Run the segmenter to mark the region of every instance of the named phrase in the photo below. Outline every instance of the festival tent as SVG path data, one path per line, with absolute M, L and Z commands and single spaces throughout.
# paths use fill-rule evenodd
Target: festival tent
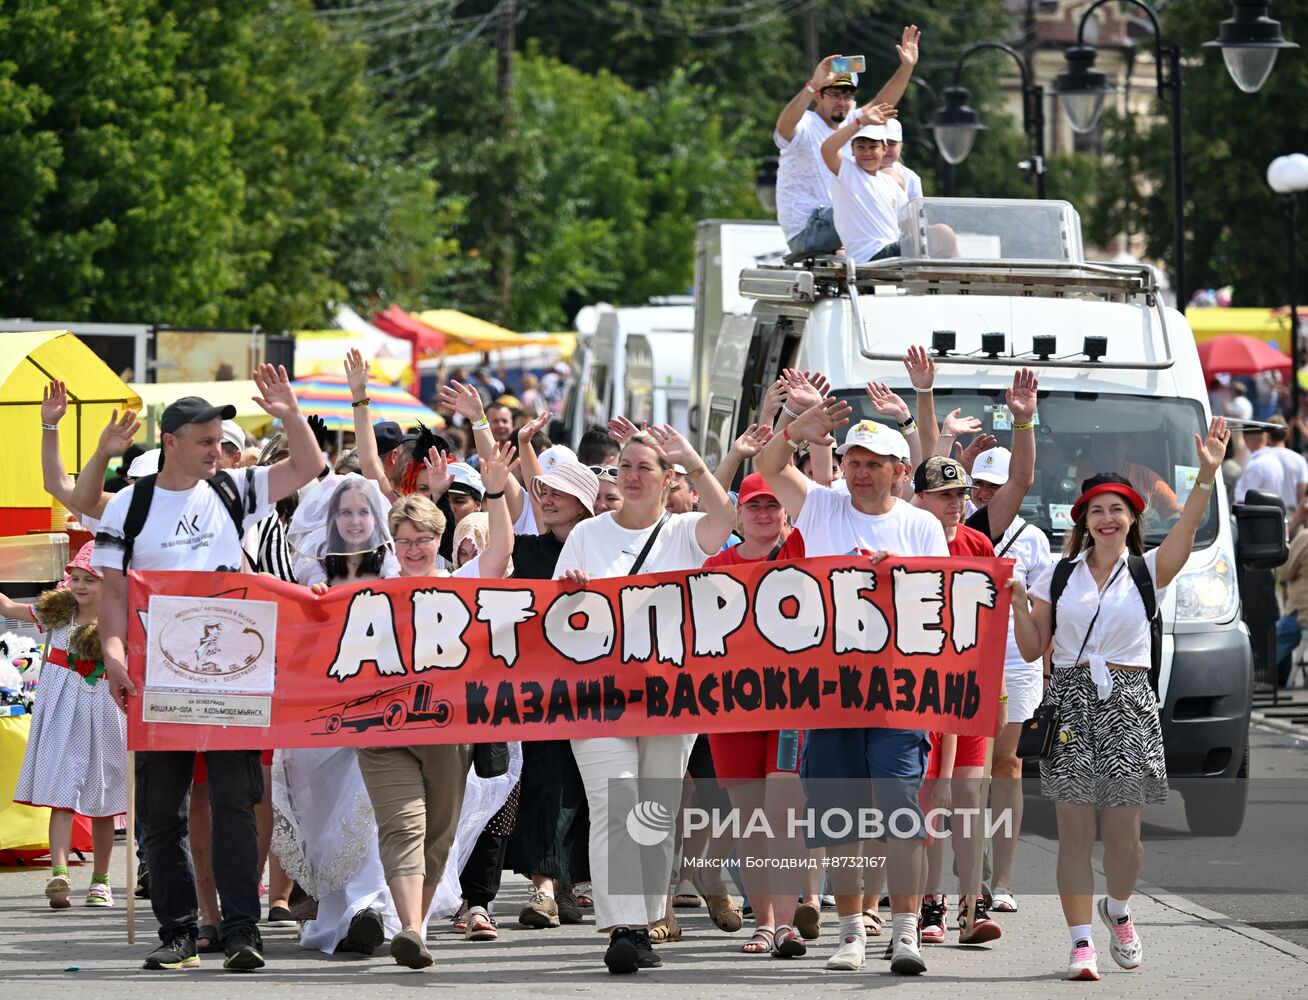
M 354 427 L 351 391 L 344 376 L 322 376 L 315 378 L 295 380 L 292 385 L 304 414 L 321 416 L 329 431 L 352 431 Z M 430 427 L 443 426 L 441 418 L 419 400 L 401 388 L 373 381 L 369 383 L 368 394 L 370 399 L 369 414 L 372 421 L 392 420 L 407 428 L 419 421 Z
M 1205 341 L 1199 345 L 1198 350 L 1202 368 L 1207 376 L 1222 373 L 1249 375 L 1271 370 L 1278 370 L 1288 376 L 1291 366 L 1291 359 L 1263 341 L 1253 337 L 1231 334 Z
M 53 378 L 65 382 L 69 396 L 68 412 L 60 423 L 60 449 L 68 473 L 78 472 L 94 451 L 101 432 L 115 409 L 140 408 L 141 398 L 89 348 L 68 331 L 0 333 L 0 442 L 0 533 L 8 536 L 51 530 L 53 502 L 44 489 L 39 458 L 41 445 L 40 409 L 43 391 Z
M 532 346 L 532 340 L 520 334 L 456 310 L 442 309 L 419 312 L 416 318 L 428 326 L 440 332 L 446 340 L 446 353 L 464 352 L 487 352 L 505 348 Z
M 1290 346 L 1288 311 L 1283 309 L 1248 308 L 1193 307 L 1186 310 L 1186 318 L 1193 330 L 1196 343 L 1201 343 L 1229 334 L 1242 334 L 1269 343 L 1274 342 L 1281 352 L 1288 355 Z

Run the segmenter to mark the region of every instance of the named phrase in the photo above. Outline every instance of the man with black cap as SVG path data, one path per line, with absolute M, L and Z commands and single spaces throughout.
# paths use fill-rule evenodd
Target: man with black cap
M 780 151 L 776 188 L 776 211 L 793 258 L 838 251 L 842 243 L 832 220 L 831 175 L 822 161 L 821 144 L 847 117 L 856 106 L 857 73 L 835 73 L 832 68 L 833 54 L 820 61 L 811 78 L 782 111 L 777 120 L 774 141 Z M 914 26 L 907 26 L 896 48 L 901 66 L 870 103 L 895 105 L 904 94 L 917 62 L 920 31 Z
M 222 420 L 234 417 L 234 406 L 214 406 L 199 397 L 185 397 L 168 406 L 162 417 L 160 470 L 115 495 L 106 508 L 97 533 L 94 567 L 103 574 L 100 628 L 107 683 L 120 706 L 138 692 L 127 671 L 128 570 L 238 571 L 243 562 L 238 516 L 251 523 L 269 514 L 276 502 L 313 480 L 323 463 L 314 435 L 299 409 L 285 370 L 265 364 L 253 376 L 261 396 L 254 401 L 284 426 L 290 457 L 274 465 L 218 475 L 223 439 Z M 147 970 L 196 967 L 197 903 L 194 877 L 184 844 L 187 833 L 184 805 L 192 780 L 194 753 L 187 751 L 139 752 L 135 777 L 146 833 L 145 849 L 151 877 L 151 904 L 160 925 L 160 944 L 145 960 Z M 212 805 L 215 879 L 222 901 L 221 937 L 228 969 L 245 972 L 264 966 L 256 923 L 260 914 L 257 828 L 254 807 L 263 795 L 262 769 L 258 750 L 205 751 Z M 142 501 L 133 502 L 139 491 L 150 498 L 140 525 Z
M 399 424 L 393 421 L 378 421 L 373 427 L 379 457 L 382 462 L 384 472 L 392 487 L 398 494 L 400 490 L 405 456 L 405 436 Z

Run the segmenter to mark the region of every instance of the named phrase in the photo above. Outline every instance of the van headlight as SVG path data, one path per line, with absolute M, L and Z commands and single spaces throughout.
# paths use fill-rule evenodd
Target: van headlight
M 1194 621 L 1198 620 L 1225 621 L 1235 617 L 1238 607 L 1239 595 L 1234 562 L 1219 546 L 1214 545 L 1210 556 L 1199 565 L 1186 567 L 1177 577 L 1173 584 L 1176 603 L 1176 621 Z

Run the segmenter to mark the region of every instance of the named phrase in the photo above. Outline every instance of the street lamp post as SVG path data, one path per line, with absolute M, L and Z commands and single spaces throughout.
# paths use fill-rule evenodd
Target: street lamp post
M 1280 23 L 1268 16 L 1269 4 L 1264 0 L 1232 0 L 1233 16 L 1220 24 L 1219 38 L 1203 44 L 1205 48 L 1214 47 L 1221 49 L 1228 72 L 1239 89 L 1247 93 L 1258 92 L 1270 74 L 1280 50 L 1298 48 L 1297 44 L 1286 40 L 1282 35 Z
M 1308 190 L 1308 157 L 1303 154 L 1276 157 L 1267 169 L 1267 181 L 1274 192 L 1287 196 L 1289 229 L 1288 278 L 1290 325 L 1291 366 L 1289 409 L 1287 417 L 1294 443 L 1299 445 L 1295 422 L 1300 410 L 1300 394 L 1299 375 L 1301 356 L 1297 307 L 1297 197 L 1299 192 Z
M 1033 145 L 1030 170 L 1035 176 L 1037 198 L 1046 198 L 1043 88 L 1034 81 L 1029 63 L 1015 50 L 1007 45 L 995 42 L 983 42 L 972 46 L 963 53 L 956 64 L 954 86 L 945 89 L 932 126 L 941 155 L 951 167 L 960 163 L 969 155 L 979 132 L 987 129 L 977 112 L 969 106 L 970 92 L 960 84 L 964 63 L 975 53 L 984 50 L 996 50 L 1008 54 L 1018 65 L 1022 82 L 1023 126 Z
M 941 184 L 945 197 L 953 197 L 955 193 L 955 165 L 943 156 L 937 142 L 920 135 L 915 138 L 924 147 L 929 148 L 936 163 L 937 181 Z M 940 95 L 928 81 L 918 76 L 913 76 L 910 81 L 921 90 L 932 103 L 933 115 L 941 106 Z M 930 130 L 932 126 L 928 125 L 926 129 Z
M 1174 271 L 1173 284 L 1178 309 L 1184 309 L 1186 300 L 1184 253 L 1184 211 L 1185 185 L 1182 124 L 1181 53 L 1180 46 L 1164 46 L 1161 28 L 1154 8 L 1141 0 L 1120 0 L 1145 11 L 1153 28 L 1157 91 L 1160 101 L 1170 96 L 1172 136 L 1173 237 Z M 1075 46 L 1065 51 L 1067 69 L 1056 77 L 1055 88 L 1072 129 L 1082 134 L 1091 132 L 1098 123 L 1103 111 L 1105 97 L 1117 89 L 1109 83 L 1106 74 L 1094 67 L 1096 50 L 1083 42 L 1086 26 L 1094 10 L 1111 0 L 1096 0 L 1083 13 L 1078 24 Z

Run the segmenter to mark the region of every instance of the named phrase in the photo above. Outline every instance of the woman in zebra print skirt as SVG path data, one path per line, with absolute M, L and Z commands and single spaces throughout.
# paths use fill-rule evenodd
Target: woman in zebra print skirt
M 1143 545 L 1144 499 L 1127 478 L 1103 472 L 1084 481 L 1064 553 L 1070 569 L 1060 594 L 1052 595 L 1055 564 L 1048 565 L 1030 579 L 1030 604 L 1021 583 L 1012 584 L 1016 641 L 1024 658 L 1037 659 L 1052 645 L 1052 672 L 1046 700 L 1058 708 L 1059 724 L 1051 755 L 1041 762 L 1042 791 L 1055 801 L 1059 836 L 1058 885 L 1072 945 L 1067 978 L 1092 981 L 1099 978 L 1091 932 L 1094 911 L 1109 930 L 1111 957 L 1125 970 L 1140 967 L 1143 946 L 1131 920 L 1129 904 L 1144 859 L 1140 833 L 1142 805 L 1166 800 L 1167 779 L 1156 697 L 1150 685 L 1151 629 L 1144 603 L 1145 582 L 1133 576 L 1143 565 L 1160 608 L 1168 586 L 1183 568 L 1207 509 L 1229 434 L 1224 418 L 1213 418 L 1205 438 L 1195 437 L 1200 472 L 1178 520 L 1160 546 L 1146 554 Z M 1099 813 L 1108 893 L 1095 907 L 1091 856 Z

